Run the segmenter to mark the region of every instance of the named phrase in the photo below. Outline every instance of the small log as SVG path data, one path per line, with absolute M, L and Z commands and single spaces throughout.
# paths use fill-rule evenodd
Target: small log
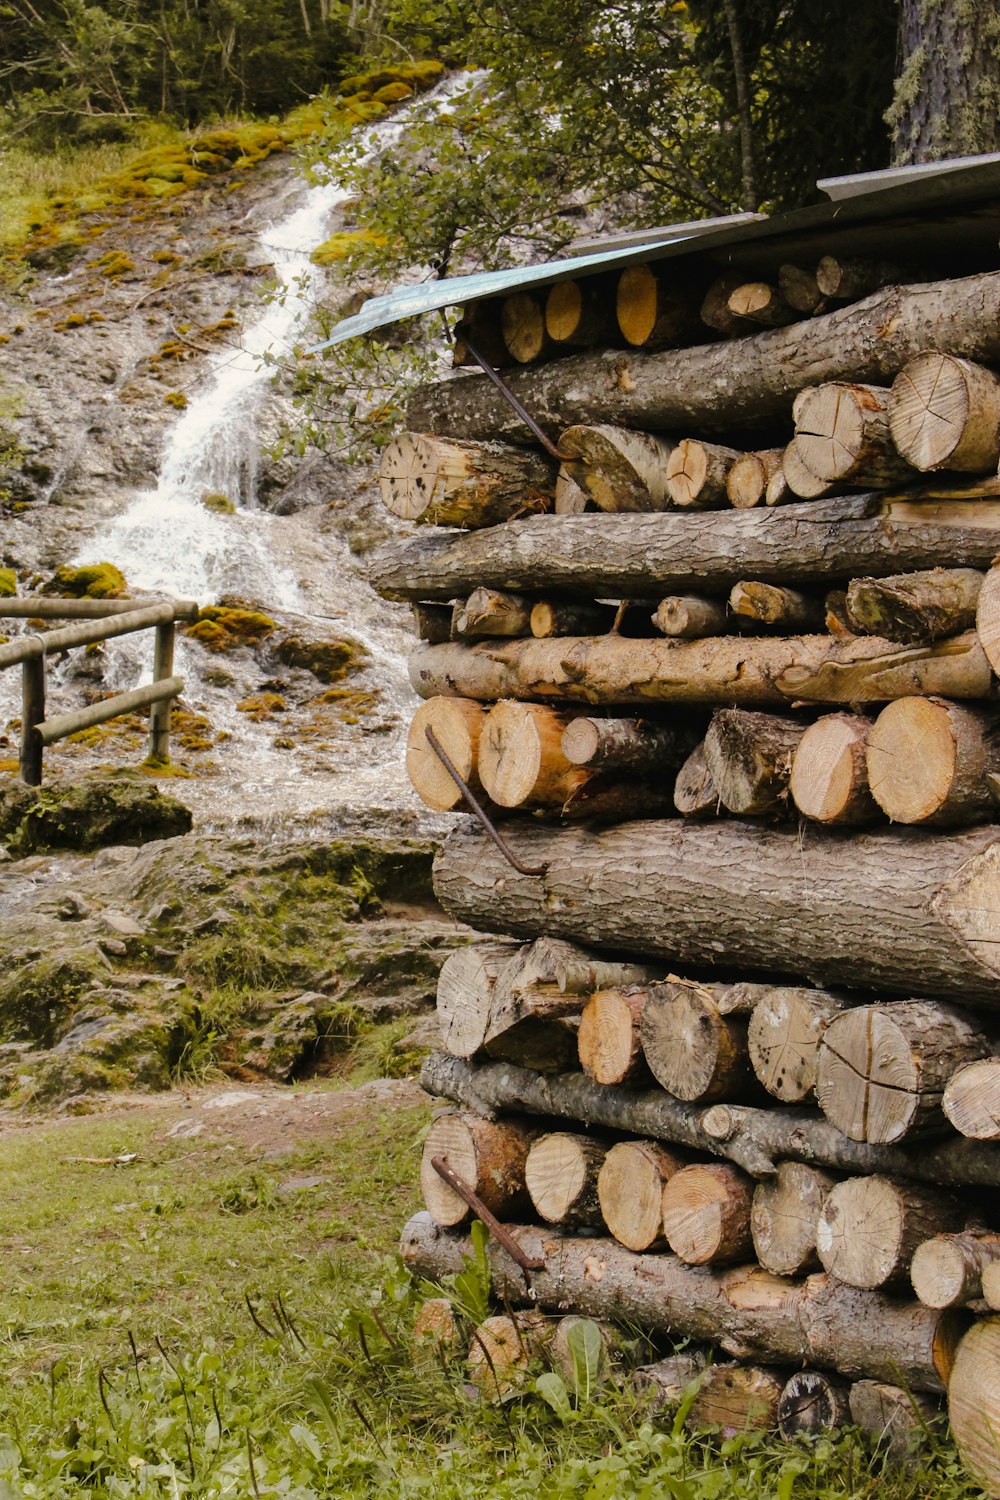
M 993 671 L 1000 676 L 1000 566 L 991 566 L 983 581 L 977 606 L 976 625 L 977 637 Z
M 698 1265 L 734 1263 L 747 1257 L 751 1251 L 750 1217 L 753 1188 L 752 1180 L 730 1164 L 715 1162 L 682 1167 L 669 1178 L 663 1187 L 662 1206 L 664 1234 L 671 1249 L 685 1264 Z
M 541 1136 L 531 1146 L 525 1168 L 525 1183 L 534 1208 L 542 1219 L 567 1229 L 595 1228 L 603 1224 L 597 1189 L 598 1174 L 605 1158 L 607 1148 L 586 1136 L 564 1132 L 556 1132 Z
M 752 1076 L 747 1049 L 747 1022 L 739 1016 L 723 1016 L 712 989 L 695 982 L 672 980 L 649 986 L 648 999 L 639 1019 L 639 1033 L 646 1062 L 657 1081 L 676 1099 L 705 1101 L 744 1093 Z
M 831 1432 L 851 1421 L 849 1402 L 849 1383 L 824 1371 L 806 1369 L 795 1373 L 786 1381 L 780 1396 L 778 1410 L 778 1426 L 781 1436 L 787 1440 L 803 1435 L 816 1436 Z
M 814 272 L 791 264 L 784 264 L 779 268 L 778 277 L 779 290 L 790 307 L 800 314 L 811 315 L 822 309 L 825 301 L 825 295 L 820 289 Z
M 562 752 L 572 765 L 646 773 L 675 768 L 684 762 L 695 742 L 697 732 L 685 726 L 661 725 L 640 719 L 605 719 L 580 716 L 571 719 L 563 733 Z
M 465 600 L 457 600 L 453 610 L 451 630 L 452 638 L 466 640 L 489 638 L 520 638 L 529 635 L 532 610 L 532 603 L 526 596 L 480 587 Z
M 455 367 L 478 366 L 478 361 L 471 355 L 466 344 L 466 336 L 474 343 L 479 353 L 495 368 L 510 366 L 513 362 L 504 342 L 501 327 L 502 298 L 490 298 L 467 304 L 463 309 L 461 319 L 455 326 L 452 362 Z
M 505 298 L 501 310 L 500 321 L 504 344 L 512 359 L 519 364 L 530 364 L 553 353 L 553 345 L 546 329 L 545 306 L 543 299 L 529 291 L 518 291 Z
M 902 457 L 916 469 L 925 472 L 943 468 L 974 473 L 995 473 L 1000 459 L 1000 377 L 991 370 L 951 355 L 929 350 L 907 363 L 892 384 L 889 413 L 893 441 Z
M 903 1466 L 912 1462 L 915 1454 L 943 1425 L 942 1414 L 937 1404 L 927 1396 L 886 1382 L 866 1379 L 852 1385 L 849 1395 L 850 1420 L 866 1434 L 893 1465 Z
M 654 1141 L 621 1141 L 608 1151 L 598 1177 L 598 1196 L 604 1223 L 616 1240 L 630 1250 L 639 1252 L 664 1244 L 662 1202 L 664 1184 L 683 1166 L 683 1159 Z
M 594 345 L 607 345 L 616 329 L 609 305 L 608 290 L 604 282 L 568 280 L 556 283 L 548 289 L 545 304 L 545 328 L 549 338 L 556 344 L 570 348 L 584 348 Z
M 572 464 L 562 463 L 558 471 L 555 489 L 554 514 L 563 516 L 580 514 L 590 509 L 595 509 L 586 490 L 577 480 L 572 472 L 576 466 Z
M 733 586 L 729 599 L 729 610 L 739 620 L 746 620 L 758 625 L 778 627 L 786 634 L 820 630 L 825 626 L 825 607 L 819 600 L 788 587 L 753 581 L 742 581 Z
M 444 1047 L 452 1056 L 471 1058 L 485 1046 L 486 1042 L 513 1024 L 509 1003 L 496 989 L 497 978 L 514 951 L 514 944 L 492 941 L 456 950 L 447 957 L 439 973 L 437 992 L 437 1013 Z
M 942 1101 L 944 1114 L 953 1127 L 962 1135 L 976 1140 L 995 1141 L 1000 1140 L 1000 1056 L 987 1056 L 959 1067 L 947 1080 Z
M 618 328 L 628 345 L 650 351 L 676 347 L 681 344 L 694 341 L 698 331 L 698 320 L 690 289 L 686 283 L 678 285 L 675 271 L 662 273 L 649 266 L 638 265 L 625 268 L 618 280 L 616 298 L 616 316 Z
M 681 441 L 673 450 L 667 462 L 665 478 L 666 490 L 671 501 L 680 508 L 701 510 L 716 508 L 728 503 L 726 488 L 726 478 L 735 461 L 741 456 L 738 450 L 689 438 Z
M 497 989 L 514 1015 L 556 1018 L 579 1015 L 589 996 L 597 990 L 640 985 L 662 977 L 662 968 L 611 961 L 570 943 L 544 936 L 523 947 L 515 949 L 497 979 Z
M 784 449 L 774 448 L 755 452 L 743 453 L 735 460 L 726 477 L 726 493 L 730 504 L 736 509 L 752 509 L 765 501 L 769 481 L 780 472 Z
M 801 1103 L 812 1099 L 815 1091 L 821 1042 L 827 1028 L 849 1002 L 826 990 L 779 986 L 768 988 L 755 1006 L 749 1019 L 747 1041 L 750 1061 L 757 1079 L 769 1094 L 785 1103 Z
M 418 639 L 433 644 L 438 644 L 448 641 L 451 637 L 452 608 L 447 605 L 414 603 L 411 607 L 414 624 Z
M 692 1431 L 718 1427 L 727 1437 L 733 1433 L 770 1431 L 778 1428 L 784 1377 L 766 1367 L 733 1363 L 712 1365 L 705 1370 L 685 1421 L 685 1426 Z
M 530 611 L 529 623 L 531 636 L 540 639 L 569 636 L 606 634 L 614 624 L 616 613 L 615 607 L 580 601 L 541 600 L 534 603 Z
M 881 1176 L 852 1177 L 835 1185 L 824 1199 L 817 1227 L 817 1249 L 824 1269 L 850 1286 L 871 1290 L 906 1279 L 913 1254 L 920 1243 L 935 1234 L 960 1228 L 963 1213 L 957 1202 L 939 1190 L 892 1182 Z
M 792 757 L 806 727 L 797 720 L 772 714 L 750 712 L 742 709 L 721 709 L 714 714 L 704 741 L 705 760 L 722 804 L 731 812 L 744 817 L 787 812 Z
M 674 804 L 678 813 L 687 818 L 696 819 L 715 818 L 718 814 L 722 804 L 705 757 L 703 741 L 691 753 L 677 774 L 673 791 Z
M 463 1335 L 450 1301 L 443 1297 L 429 1298 L 422 1304 L 415 1317 L 410 1340 L 411 1357 L 415 1367 L 430 1364 L 445 1365 L 458 1356 L 463 1347 Z
M 1000 770 L 1000 740 L 996 713 L 938 697 L 910 696 L 891 703 L 879 714 L 869 733 L 866 755 L 870 793 L 892 822 L 947 827 L 993 820 L 996 813 L 985 775 Z
M 661 1416 L 671 1408 L 677 1405 L 711 1361 L 711 1351 L 690 1346 L 655 1363 L 640 1366 L 632 1372 L 631 1381 L 632 1388 L 651 1417 Z
M 482 790 L 477 765 L 482 725 L 486 717 L 486 709 L 479 703 L 468 699 L 449 697 L 433 697 L 421 704 L 413 718 L 407 737 L 406 768 L 411 783 L 423 802 L 436 811 L 453 811 L 464 803 L 463 795 L 427 739 L 426 732 L 430 727 L 465 782 L 475 791 Z
M 571 455 L 571 461 L 563 465 L 597 508 L 610 513 L 663 511 L 671 505 L 667 477 L 674 445 L 662 438 L 608 425 L 579 425 L 564 430 L 559 439 L 560 452 Z
M 958 1233 L 937 1235 L 921 1243 L 914 1253 L 911 1265 L 911 1282 L 918 1299 L 926 1305 L 937 1308 L 964 1305 L 983 1297 L 983 1272 L 988 1265 L 1000 1264 L 1000 1234 L 984 1230 L 968 1229 Z
M 757 1259 L 765 1269 L 778 1276 L 797 1276 L 818 1269 L 817 1234 L 822 1205 L 838 1179 L 818 1168 L 795 1162 L 781 1162 L 774 1177 L 758 1182 L 753 1192 L 751 1215 L 751 1234 Z
M 469 1348 L 468 1363 L 470 1381 L 488 1401 L 501 1402 L 524 1390 L 531 1361 L 544 1357 L 553 1336 L 553 1325 L 539 1312 L 527 1311 L 514 1314 L 496 1315 L 488 1318 L 474 1330 Z
M 857 715 L 838 713 L 823 716 L 807 727 L 793 752 L 789 784 L 790 795 L 798 811 L 811 820 L 830 825 L 859 826 L 880 820 L 880 810 L 870 792 L 866 754 L 871 722 Z
M 693 595 L 673 595 L 661 600 L 652 618 L 653 625 L 666 637 L 691 639 L 724 634 L 729 630 L 730 626 L 725 604 L 720 601 Z
M 824 599 L 825 627 L 830 633 L 837 636 L 849 636 L 856 633 L 847 613 L 847 590 L 829 590 Z
M 824 256 L 816 268 L 816 284 L 825 297 L 847 301 L 860 299 L 884 287 L 906 283 L 920 278 L 895 263 L 869 258 Z
M 569 722 L 568 714 L 534 704 L 505 701 L 496 704 L 487 714 L 480 737 L 479 774 L 484 789 L 494 802 L 503 807 L 538 806 L 561 806 L 588 777 L 589 772 L 571 764 L 562 752 L 562 735 Z
M 898 641 L 939 640 L 975 626 L 977 606 L 984 579 L 982 571 L 966 568 L 937 568 L 930 570 L 881 579 L 865 578 L 852 580 L 847 589 L 847 606 L 850 623 L 856 631 Z
M 746 324 L 733 313 L 729 306 L 729 298 L 744 282 L 745 278 L 739 271 L 723 273 L 709 287 L 700 306 L 700 320 L 705 326 L 726 337 L 740 336 L 748 332 Z
M 960 1344 L 948 1388 L 948 1413 L 950 1426 L 962 1463 L 990 1497 L 1000 1496 L 1000 1318 L 990 1317 L 975 1323 Z
M 579 1061 L 584 1071 L 599 1084 L 621 1084 L 644 1074 L 644 1062 L 639 1033 L 639 1021 L 649 994 L 648 988 L 638 987 L 599 990 L 588 1001 L 581 1014 L 577 1040 Z
M 837 493 L 838 481 L 823 479 L 816 475 L 803 459 L 794 440 L 785 449 L 782 456 L 780 481 L 775 474 L 768 483 L 765 499 L 768 506 L 792 501 L 796 499 L 814 501 Z
M 829 482 L 849 482 L 860 488 L 884 488 L 912 477 L 913 470 L 898 453 L 892 440 L 888 417 L 889 391 L 881 387 L 832 381 L 804 391 L 796 399 L 794 408 L 795 426 L 794 446 L 797 456 L 819 479 Z
M 524 1175 L 528 1150 L 536 1134 L 518 1122 L 491 1122 L 464 1111 L 449 1109 L 438 1115 L 425 1138 L 420 1173 L 420 1186 L 424 1203 L 436 1223 L 444 1227 L 454 1227 L 467 1221 L 473 1215 L 469 1206 L 439 1175 L 432 1165 L 433 1158 L 441 1158 L 497 1217 L 507 1217 L 525 1212 L 528 1205 Z
M 779 288 L 761 281 L 743 283 L 730 294 L 727 305 L 730 312 L 739 322 L 750 323 L 767 328 L 781 327 L 797 320 L 798 314 L 786 301 Z
M 380 495 L 387 508 L 401 519 L 434 525 L 478 528 L 552 509 L 555 485 L 555 467 L 541 455 L 496 442 L 471 442 L 406 431 L 393 440 L 382 453 L 379 472 Z
M 942 1002 L 913 1000 L 850 1008 L 830 1020 L 821 1039 L 816 1087 L 817 1098 L 827 1118 L 850 1138 L 876 1144 L 894 1144 L 910 1136 L 942 1128 L 941 1105 L 946 1082 L 959 1066 L 988 1054 L 991 1046 L 976 1020 L 967 1013 Z

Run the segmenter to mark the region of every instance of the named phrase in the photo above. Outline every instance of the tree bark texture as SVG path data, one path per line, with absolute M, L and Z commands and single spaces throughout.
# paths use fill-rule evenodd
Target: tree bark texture
M 969 568 L 936 568 L 888 578 L 861 578 L 850 581 L 847 591 L 848 620 L 856 631 L 898 641 L 936 640 L 973 628 L 984 576 L 980 571 Z
M 801 721 L 773 714 L 749 712 L 742 709 L 720 709 L 714 715 L 705 737 L 704 750 L 707 765 L 723 805 L 732 813 L 743 816 L 784 815 L 788 812 L 788 792 L 792 758 L 806 727 Z
M 425 1205 L 436 1222 L 445 1227 L 454 1227 L 467 1221 L 473 1211 L 433 1167 L 432 1160 L 440 1157 L 483 1202 L 488 1209 L 499 1217 L 515 1216 L 526 1209 L 529 1201 L 524 1182 L 525 1163 L 534 1132 L 522 1121 L 491 1122 L 466 1111 L 447 1110 L 435 1119 L 424 1142 L 420 1175 L 421 1190 Z
M 899 29 L 900 68 L 893 101 L 887 118 L 893 133 L 893 165 L 901 165 L 1000 151 L 1000 119 L 996 67 L 998 40 L 996 11 L 992 5 L 960 5 L 951 0 L 929 5 L 918 0 L 902 0 Z
M 559 436 L 560 452 L 569 456 L 562 466 L 600 510 L 610 513 L 664 511 L 671 504 L 667 484 L 668 466 L 675 449 L 673 444 L 660 437 L 605 424 L 572 426 Z
M 406 431 L 384 449 L 378 478 L 384 504 L 395 516 L 428 524 L 464 527 L 487 527 L 514 517 L 552 509 L 555 484 L 554 465 L 539 455 L 499 443 L 451 442 L 432 435 Z

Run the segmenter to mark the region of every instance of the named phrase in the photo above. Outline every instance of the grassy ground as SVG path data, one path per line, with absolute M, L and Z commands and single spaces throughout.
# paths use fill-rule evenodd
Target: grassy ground
M 855 1435 L 807 1446 L 733 1436 L 713 1446 L 650 1423 L 627 1395 L 574 1405 L 548 1386 L 500 1410 L 471 1400 L 461 1364 L 413 1366 L 408 1351 L 409 1326 L 423 1296 L 394 1260 L 398 1229 L 417 1204 L 416 1169 L 428 1108 L 411 1082 L 380 1082 L 357 1087 L 295 1089 L 206 1087 L 155 1099 L 121 1101 L 101 1115 L 9 1128 L 0 1140 L 0 1259 L 4 1268 L 0 1321 L 0 1500 L 24 1496 L 366 1496 L 556 1500 L 621 1500 L 875 1496 L 888 1500 L 974 1495 L 947 1444 L 934 1447 L 904 1470 L 886 1472 Z M 471 1273 L 451 1296 L 465 1307 L 484 1297 L 480 1279 Z

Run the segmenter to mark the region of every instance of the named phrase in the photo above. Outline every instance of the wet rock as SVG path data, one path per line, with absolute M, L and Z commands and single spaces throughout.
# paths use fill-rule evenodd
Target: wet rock
M 0 839 L 12 854 L 19 855 L 49 849 L 88 850 L 111 844 L 141 844 L 189 833 L 192 823 L 190 811 L 139 773 L 121 772 L 93 773 L 73 781 L 59 779 L 39 788 L 28 788 L 19 783 L 0 787 Z
M 349 638 L 311 638 L 301 634 L 291 634 L 283 637 L 274 644 L 274 654 L 280 662 L 288 666 L 308 671 L 320 681 L 330 683 L 341 681 L 350 673 L 359 670 L 367 664 L 368 652 L 361 644 Z

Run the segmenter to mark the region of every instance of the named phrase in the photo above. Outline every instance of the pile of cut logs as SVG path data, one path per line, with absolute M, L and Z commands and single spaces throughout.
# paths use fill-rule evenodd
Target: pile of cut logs
M 694 1342 L 695 1351 L 644 1367 L 643 1382 L 661 1401 L 700 1381 L 689 1422 L 803 1431 L 856 1422 L 903 1451 L 946 1401 L 965 1465 L 991 1495 L 1000 1496 L 1000 1316 L 1000 1016 L 1000 742 L 995 673 L 1000 665 L 1000 339 L 1000 272 L 936 281 L 932 273 L 826 257 L 813 268 L 780 265 L 770 283 L 728 273 L 708 286 L 666 262 L 467 309 L 458 336 L 505 370 L 507 384 L 549 436 L 545 452 L 492 381 L 475 373 L 418 391 L 405 432 L 383 454 L 381 494 L 395 516 L 431 525 L 399 537 L 373 564 L 372 583 L 386 598 L 411 601 L 421 643 L 410 663 L 421 705 L 408 735 L 407 771 L 428 807 L 465 814 L 436 861 L 436 889 L 449 912 L 490 936 L 447 959 L 437 993 L 443 1046 L 425 1065 L 424 1086 L 452 1104 L 428 1135 L 421 1182 L 427 1210 L 405 1228 L 404 1255 L 422 1274 L 439 1277 L 460 1268 L 470 1216 L 491 1224 L 490 1267 L 508 1312 L 473 1335 L 474 1378 L 503 1390 L 531 1356 L 561 1365 L 586 1339 L 544 1313 L 572 1311 L 597 1322 L 608 1370 L 626 1358 L 614 1320 Z M 440 1349 L 457 1335 L 446 1308 L 429 1306 L 422 1332 Z

